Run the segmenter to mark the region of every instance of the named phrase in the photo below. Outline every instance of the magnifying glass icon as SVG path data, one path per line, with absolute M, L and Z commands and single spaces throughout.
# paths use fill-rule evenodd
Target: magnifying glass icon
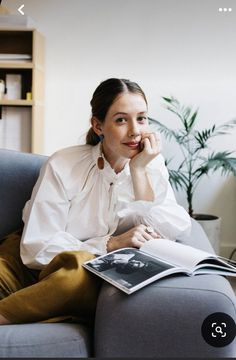
M 215 332 L 218 333 L 222 334 L 223 335 L 222 327 L 220 326 L 216 326 L 215 328 Z

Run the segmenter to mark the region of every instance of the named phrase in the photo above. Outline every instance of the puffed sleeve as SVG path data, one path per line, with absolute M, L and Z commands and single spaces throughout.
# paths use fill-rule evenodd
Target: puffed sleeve
M 67 221 L 70 204 L 66 191 L 60 178 L 49 160 L 42 169 L 38 180 L 34 188 L 31 199 L 25 206 L 23 214 L 23 219 L 25 224 L 20 248 L 22 261 L 28 267 L 36 269 L 41 269 L 46 265 L 58 254 L 64 251 L 88 251 L 94 254 L 99 254 L 106 253 L 106 242 L 110 236 L 98 237 L 82 241 L 75 237 L 67 231 Z
M 173 190 L 169 182 L 169 176 L 167 168 L 166 168 L 163 156 L 161 154 L 151 162 L 147 170 L 152 183 L 152 186 L 155 194 L 155 198 L 153 202 L 149 201 L 137 201 L 123 202 L 123 208 L 118 213 L 119 218 L 123 219 L 127 217 L 132 218 L 132 223 L 135 225 L 143 224 L 152 227 L 164 238 L 175 240 L 177 236 L 190 233 L 191 225 L 190 217 L 184 208 L 177 203 Z

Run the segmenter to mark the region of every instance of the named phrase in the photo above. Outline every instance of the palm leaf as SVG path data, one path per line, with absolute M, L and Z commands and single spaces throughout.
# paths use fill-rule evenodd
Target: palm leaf
M 213 136 L 229 134 L 229 130 L 231 130 L 234 126 L 235 128 L 236 122 L 236 118 L 234 119 L 233 119 L 215 128 L 214 134 L 211 135 Z
M 169 176 L 169 178 L 171 185 L 175 187 L 177 191 L 180 189 L 186 189 L 188 185 L 188 180 L 185 174 L 179 171 L 171 169 L 168 168 Z
M 194 127 L 198 113 L 198 110 L 196 110 L 190 118 L 189 121 L 189 130 L 192 130 L 193 126 Z
M 212 137 L 214 133 L 216 128 L 214 124 L 213 127 L 210 129 L 206 129 L 201 131 L 197 131 L 195 136 L 194 137 L 199 145 L 199 148 L 206 148 L 207 146 L 207 140 Z
M 162 97 L 162 100 L 163 98 L 166 102 L 171 103 L 174 101 L 178 101 L 173 97 L 169 97 L 171 98 L 166 97 Z
M 236 177 L 236 158 L 232 156 L 232 152 L 226 151 L 222 151 L 224 152 L 219 152 L 210 154 L 206 160 L 201 165 L 201 166 L 194 171 L 194 175 L 196 175 L 198 179 L 199 178 L 204 174 L 208 174 L 210 170 L 211 171 L 214 172 L 218 170 L 221 170 L 221 174 L 224 175 L 232 174 Z
M 174 138 L 177 143 L 181 145 L 185 145 L 185 140 L 186 140 L 188 135 L 185 130 L 181 129 L 177 131 L 171 129 L 166 126 L 157 120 L 150 117 L 148 117 L 149 123 L 150 123 L 160 131 L 160 133 L 163 133 L 165 137 L 168 141 L 170 141 Z
M 158 128 L 159 131 L 164 134 L 167 140 L 171 140 L 174 137 L 176 140 L 177 142 L 177 135 L 174 130 L 170 129 L 166 126 L 157 120 L 152 118 L 148 117 L 149 122 Z
M 180 103 L 176 98 L 172 97 L 168 98 L 166 97 L 162 97 L 168 104 L 167 106 L 166 104 L 166 109 L 170 111 L 179 117 L 181 121 L 184 126 L 184 128 L 187 133 L 191 132 L 192 129 L 195 124 L 196 118 L 197 118 L 198 110 L 196 110 L 193 112 L 191 107 L 187 106 L 183 106 L 181 107 Z
M 233 128 L 236 124 L 236 119 L 233 119 L 217 127 L 214 124 L 213 127 L 210 129 L 206 129 L 200 132 L 198 131 L 195 136 L 194 136 L 200 146 L 200 148 L 206 148 L 207 146 L 207 141 L 214 136 L 223 135 L 229 134 L 229 130 Z
M 172 96 L 170 98 L 164 97 L 161 98 L 169 104 L 166 105 L 166 109 L 178 116 L 182 123 L 184 124 L 184 117 L 182 113 L 185 111 L 185 108 L 182 108 L 181 110 L 180 104 L 178 100 Z

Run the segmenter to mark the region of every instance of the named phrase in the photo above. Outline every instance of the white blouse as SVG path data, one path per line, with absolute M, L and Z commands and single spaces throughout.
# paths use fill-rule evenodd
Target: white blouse
M 51 156 L 41 170 L 38 180 L 33 190 L 31 199 L 26 203 L 23 213 L 23 220 L 25 224 L 21 244 L 21 257 L 24 264 L 31 268 L 41 269 L 46 265 L 59 253 L 65 251 L 86 251 L 98 255 L 106 253 L 106 243 L 111 235 L 118 235 L 139 224 L 151 226 L 165 238 L 174 239 L 179 235 L 190 231 L 191 224 L 189 216 L 182 206 L 178 205 L 168 179 L 168 172 L 161 154 L 149 163 L 147 169 L 155 194 L 154 202 L 146 201 L 135 201 L 133 187 L 128 163 L 120 173 L 116 174 L 107 161 L 102 171 L 97 166 L 97 159 L 99 155 L 99 144 L 95 146 L 87 145 L 79 145 L 60 150 Z

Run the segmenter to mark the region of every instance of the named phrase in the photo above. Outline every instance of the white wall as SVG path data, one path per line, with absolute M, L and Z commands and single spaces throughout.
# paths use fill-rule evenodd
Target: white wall
M 38 29 L 46 36 L 46 58 L 45 71 L 46 77 L 45 124 L 45 154 L 50 154 L 60 148 L 78 143 L 88 127 L 90 112 L 89 101 L 97 84 L 108 77 L 125 77 L 138 82 L 143 88 L 149 100 L 150 116 L 157 117 L 168 125 L 177 126 L 176 120 L 162 108 L 161 96 L 175 95 L 183 102 L 200 108 L 199 115 L 199 128 L 211 127 L 214 123 L 218 125 L 236 116 L 235 96 L 236 62 L 236 9 L 234 0 L 225 0 L 223 5 L 222 0 L 68 0 L 24 0 L 24 11 L 36 21 Z M 208 178 L 203 179 L 195 195 L 194 212 L 212 213 L 222 217 L 222 241 L 236 247 L 236 182 L 234 177 L 223 178 L 217 173 Z M 236 129 L 230 136 L 217 138 L 214 143 L 215 150 L 235 150 Z M 14 10 L 23 3 L 18 0 L 3 0 L 3 5 Z M 165 142 L 164 155 L 171 156 L 175 149 Z M 219 12 L 218 8 L 224 6 L 233 8 L 233 12 Z M 178 193 L 177 197 L 180 203 L 186 206 L 183 194 Z

